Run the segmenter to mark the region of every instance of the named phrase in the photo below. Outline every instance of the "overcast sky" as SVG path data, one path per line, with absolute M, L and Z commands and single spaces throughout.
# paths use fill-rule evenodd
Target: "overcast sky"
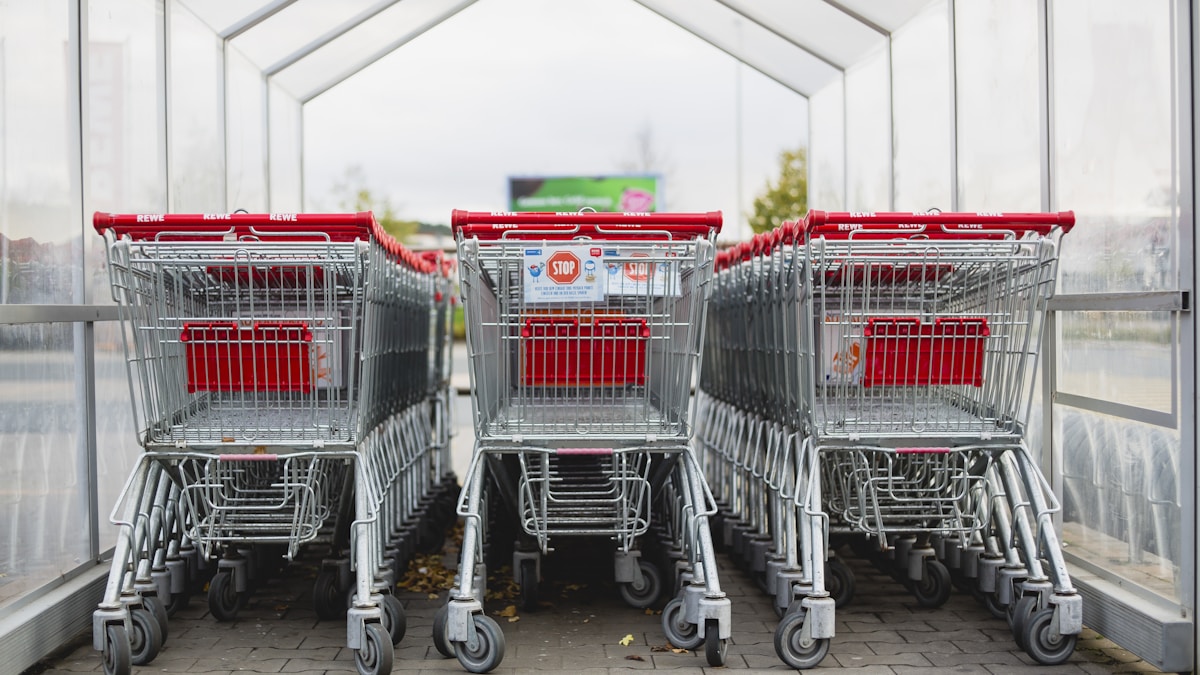
M 390 200 L 401 218 L 446 223 L 452 208 L 498 210 L 506 208 L 508 176 L 613 174 L 640 160 L 638 136 L 647 136 L 664 179 L 662 211 L 724 211 L 729 236 L 735 234 L 754 198 L 777 173 L 779 152 L 807 144 L 808 122 L 805 99 L 746 66 L 740 67 L 740 152 L 737 61 L 634 2 L 623 0 L 482 0 L 308 103 L 305 109 L 305 185 L 308 211 L 338 207 L 332 187 L 345 179 L 348 168 L 359 167 L 372 194 Z M 738 175 L 739 154 L 742 182 L 739 202 Z

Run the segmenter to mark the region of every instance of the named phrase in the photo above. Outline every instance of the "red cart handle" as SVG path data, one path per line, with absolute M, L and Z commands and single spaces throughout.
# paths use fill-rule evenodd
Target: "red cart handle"
M 247 213 L 197 214 L 121 214 L 94 212 L 93 226 L 102 235 L 111 230 L 117 238 L 128 237 L 136 241 L 220 241 L 229 235 L 241 239 L 268 236 L 273 241 L 350 243 L 359 240 L 375 240 L 393 260 L 421 273 L 430 274 L 439 270 L 436 262 L 413 252 L 383 230 L 369 210 L 364 212 L 328 214 L 294 213 L 253 214 Z
M 929 239 L 998 239 L 1010 236 L 1022 237 L 1030 232 L 1045 236 L 1058 227 L 1066 234 L 1076 224 L 1073 211 L 1045 213 L 951 212 L 942 213 L 894 212 L 830 212 L 810 210 L 801 223 L 784 224 L 785 240 L 795 237 L 837 239 L 866 238 L 877 239 L 918 234 Z
M 455 209 L 452 213 L 451 224 L 456 236 L 475 237 L 482 240 L 515 239 L 568 239 L 578 236 L 589 236 L 599 238 L 652 238 L 691 239 L 710 236 L 720 231 L 723 221 L 722 213 L 718 211 L 699 213 L 626 213 L 570 212 L 545 213 L 539 212 L 476 212 Z

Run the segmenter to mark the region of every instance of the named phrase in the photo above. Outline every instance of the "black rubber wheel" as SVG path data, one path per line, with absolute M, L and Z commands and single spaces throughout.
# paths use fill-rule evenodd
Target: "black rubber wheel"
M 930 558 L 925 561 L 924 572 L 921 580 L 912 582 L 909 588 L 920 606 L 928 608 L 935 608 L 940 607 L 948 601 L 953 587 L 948 569 L 940 561 Z
M 625 583 L 619 584 L 619 591 L 623 600 L 632 607 L 640 609 L 648 607 L 657 601 L 662 591 L 662 585 L 661 576 L 656 567 L 651 563 L 639 560 L 638 564 L 642 575 L 641 583 Z
M 387 631 L 379 623 L 369 623 L 365 625 L 364 645 L 355 651 L 355 664 L 359 675 L 390 675 L 393 666 L 394 650 Z
M 156 618 L 146 609 L 135 609 L 130 611 L 131 625 L 132 629 L 129 635 L 129 646 L 132 664 L 140 666 L 149 664 L 155 659 L 162 647 L 163 640 L 159 624 Z
M 382 595 L 381 606 L 382 620 L 393 645 L 398 645 L 406 635 L 407 621 L 406 613 L 400 600 L 392 595 Z
M 1053 634 L 1051 630 L 1052 621 L 1055 608 L 1051 606 L 1037 611 L 1025 622 L 1024 649 L 1034 660 L 1043 665 L 1057 665 L 1066 661 L 1074 651 L 1078 635 L 1069 635 Z
M 129 675 L 132 671 L 132 660 L 129 636 L 123 624 L 116 623 L 105 625 L 105 642 L 102 654 L 103 668 L 104 675 Z
M 219 621 L 231 621 L 235 619 L 244 602 L 243 594 L 237 593 L 234 587 L 232 575 L 229 571 L 219 572 L 211 579 L 207 596 L 210 613 Z
M 725 665 L 727 653 L 727 640 L 719 637 L 719 622 L 715 619 L 706 619 L 705 624 L 706 631 L 705 638 L 705 655 L 709 665 L 715 667 L 720 667 Z
M 840 609 L 845 607 L 853 600 L 856 589 L 855 575 L 848 565 L 836 558 L 832 558 L 826 563 L 825 576 L 825 582 L 826 590 L 835 601 L 836 608 Z
M 676 648 L 692 650 L 698 647 L 704 639 L 699 637 L 697 626 L 684 618 L 683 605 L 682 599 L 677 597 L 668 602 L 663 610 L 661 621 L 664 633 L 670 643 Z
M 347 609 L 346 597 L 337 587 L 338 573 L 334 570 L 325 569 L 318 573 L 313 585 L 313 607 L 319 619 L 326 620 L 333 620 L 345 617 Z
M 438 652 L 445 658 L 455 658 L 455 647 L 446 639 L 446 627 L 448 615 L 448 605 L 444 605 L 437 610 L 433 619 L 432 632 L 433 643 Z
M 533 611 L 537 609 L 538 595 L 537 561 L 532 559 L 521 559 L 519 573 L 519 593 L 520 608 L 524 611 Z
M 826 656 L 830 647 L 828 638 L 804 638 L 802 629 L 806 618 L 806 610 L 800 609 L 797 611 L 788 613 L 778 625 L 774 637 L 774 646 L 779 658 L 790 667 L 797 669 L 807 669 L 817 666 Z
M 1026 595 L 1009 604 L 1006 618 L 1008 622 L 1017 646 L 1024 649 L 1025 631 L 1029 618 L 1037 611 L 1038 599 L 1037 595 Z
M 165 643 L 168 637 L 168 621 L 169 617 L 167 608 L 160 597 L 156 595 L 148 595 L 142 597 L 142 604 L 159 623 L 162 639 Z
M 1007 619 L 1007 607 L 999 603 L 997 596 L 995 592 L 985 592 L 977 588 L 973 594 L 985 607 L 994 618 L 1003 619 Z
M 504 635 L 499 625 L 491 618 L 481 614 L 475 614 L 473 618 L 476 635 L 474 649 L 469 642 L 457 642 L 453 644 L 458 659 L 463 668 L 472 673 L 485 673 L 489 672 L 498 666 L 504 657 L 505 645 Z
M 186 587 L 183 591 L 176 593 L 172 593 L 166 604 L 167 617 L 174 617 L 179 611 L 188 607 L 191 599 L 191 594 Z

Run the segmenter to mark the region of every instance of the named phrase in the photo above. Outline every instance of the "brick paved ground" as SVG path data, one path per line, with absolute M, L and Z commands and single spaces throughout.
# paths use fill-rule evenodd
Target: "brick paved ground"
M 772 643 L 776 620 L 767 597 L 722 555 L 721 580 L 733 603 L 733 633 L 725 669 L 709 668 L 702 653 L 669 651 L 656 614 L 629 608 L 618 597 L 604 549 L 581 547 L 573 555 L 555 554 L 546 559 L 539 612 L 518 612 L 516 621 L 497 615 L 507 639 L 506 657 L 495 673 L 552 672 L 607 675 L 650 669 L 671 669 L 683 675 L 722 670 L 765 671 L 789 670 L 777 657 Z M 838 612 L 837 635 L 821 668 L 846 668 L 858 673 L 1036 673 L 1040 674 L 1150 672 L 1158 671 L 1092 631 L 1085 630 L 1074 657 L 1061 667 L 1039 667 L 1014 644 L 1005 621 L 993 618 L 975 599 L 956 593 L 942 609 L 921 609 L 903 588 L 862 560 L 848 559 L 857 576 L 858 592 L 854 603 Z M 133 669 L 138 673 L 195 673 L 219 675 L 240 672 L 326 674 L 354 673 L 353 654 L 345 648 L 345 623 L 317 621 L 310 600 L 314 563 L 304 560 L 291 566 L 283 577 L 260 587 L 236 621 L 220 624 L 209 615 L 202 595 L 171 620 L 169 641 L 152 665 Z M 443 659 L 430 639 L 433 613 L 445 602 L 446 593 L 404 592 L 399 595 L 407 609 L 408 633 L 396 651 L 394 672 L 463 672 L 456 659 Z M 100 671 L 100 662 L 85 635 L 62 657 L 45 662 L 42 675 Z M 510 605 L 503 578 L 490 586 L 501 595 L 486 606 L 494 617 Z M 626 635 L 633 635 L 632 645 L 619 644 Z
M 507 639 L 506 657 L 495 673 L 568 672 L 577 675 L 614 675 L 642 670 L 673 670 L 683 675 L 724 671 L 762 672 L 790 670 L 776 657 L 772 638 L 777 622 L 769 599 L 723 555 L 719 577 L 732 602 L 733 632 L 724 669 L 708 667 L 703 653 L 677 653 L 667 650 L 658 615 L 630 608 L 621 601 L 611 578 L 611 548 L 559 544 L 563 550 L 544 560 L 540 611 L 518 613 L 518 621 L 497 615 Z M 942 609 L 923 609 L 901 586 L 863 560 L 846 558 L 856 575 L 858 591 L 853 604 L 837 611 L 837 634 L 820 669 L 841 668 L 864 674 L 941 673 L 1036 674 L 1158 672 L 1154 667 L 1086 628 L 1069 663 L 1055 667 L 1039 667 L 1014 644 L 1006 621 L 994 618 L 974 598 L 956 592 Z M 216 675 L 245 672 L 342 675 L 355 672 L 353 655 L 345 646 L 345 622 L 316 620 L 310 593 L 319 550 L 313 559 L 296 562 L 280 577 L 258 589 L 236 621 L 222 624 L 209 616 L 203 595 L 169 622 L 169 639 L 156 661 L 135 673 L 192 673 Z M 431 644 L 432 615 L 445 603 L 447 593 L 400 592 L 408 620 L 408 633 L 396 650 L 394 672 L 464 673 L 456 659 L 444 659 Z M 91 648 L 90 635 L 81 635 L 78 642 L 34 670 L 45 675 L 101 671 L 100 656 Z M 471 450 L 470 400 L 460 396 L 456 412 L 455 466 L 465 466 Z M 512 605 L 505 579 L 497 579 L 490 587 L 501 596 L 486 605 L 494 616 Z M 456 563 L 452 540 L 440 558 L 452 566 Z M 627 634 L 634 638 L 627 647 L 619 644 Z M 455 368 L 460 378 L 465 378 L 465 366 Z

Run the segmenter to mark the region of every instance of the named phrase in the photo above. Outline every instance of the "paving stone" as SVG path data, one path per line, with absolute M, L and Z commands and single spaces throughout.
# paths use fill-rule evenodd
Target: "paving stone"
M 925 656 L 919 653 L 905 653 L 901 654 L 867 655 L 832 655 L 840 665 L 851 667 L 858 667 L 872 665 L 905 665 L 929 667 L 931 663 Z

